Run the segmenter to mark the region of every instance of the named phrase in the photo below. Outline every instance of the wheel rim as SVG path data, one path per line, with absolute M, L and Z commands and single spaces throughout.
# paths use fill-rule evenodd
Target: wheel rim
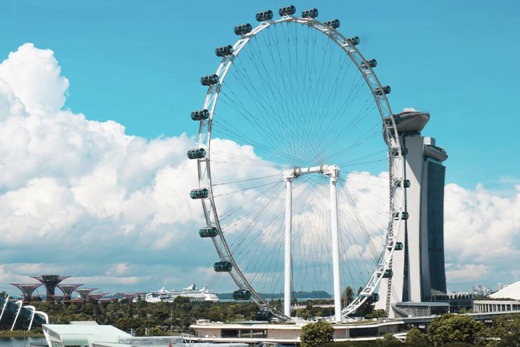
M 391 258 L 394 251 L 400 220 L 392 218 L 392 214 L 402 212 L 404 190 L 393 182 L 403 179 L 403 162 L 395 128 L 395 122 L 386 96 L 371 66 L 351 42 L 337 31 L 314 19 L 285 16 L 278 20 L 264 22 L 242 37 L 233 45 L 234 53 L 223 58 L 216 72 L 220 82 L 209 87 L 204 106 L 209 112 L 209 118 L 200 122 L 198 147 L 207 150 L 206 156 L 198 160 L 199 188 L 207 188 L 210 194 L 202 203 L 207 225 L 218 229 L 218 236 L 212 239 L 221 261 L 228 261 L 234 266 L 230 274 L 240 290 L 249 291 L 253 302 L 283 320 L 290 319 L 260 295 L 257 282 L 259 275 L 252 273 L 256 268 L 243 259 L 243 253 L 249 251 L 252 258 L 259 252 L 242 246 L 246 243 L 257 242 L 266 234 L 258 231 L 263 225 L 275 230 L 274 225 L 264 222 L 270 217 L 272 221 L 279 222 L 280 216 L 274 212 L 266 218 L 267 210 L 280 210 L 274 206 L 255 209 L 242 208 L 242 215 L 249 214 L 257 218 L 237 218 L 228 222 L 234 212 L 225 199 L 234 193 L 222 188 L 228 184 L 239 189 L 235 191 L 248 196 L 244 199 L 236 199 L 237 205 L 246 206 L 261 198 L 279 200 L 280 190 L 259 188 L 263 185 L 241 184 L 245 182 L 260 182 L 267 177 L 282 177 L 283 170 L 295 167 L 328 164 L 339 164 L 359 167 L 363 160 L 370 161 L 374 158 L 367 154 L 365 159 L 360 153 L 344 161 L 341 151 L 355 153 L 355 149 L 372 148 L 363 144 L 374 141 L 376 131 L 382 144 L 381 127 L 388 144 L 382 146 L 389 170 L 387 181 L 385 212 L 384 230 L 379 237 L 384 239 L 372 255 L 371 274 L 364 276 L 361 293 L 351 304 L 344 307 L 343 316 L 349 316 L 373 294 L 385 272 L 391 268 Z M 320 118 L 320 122 L 302 123 L 295 114 L 305 108 L 302 104 L 321 116 L 329 111 L 318 105 L 335 104 L 336 109 L 346 103 L 338 101 L 338 96 L 331 98 L 330 81 L 336 87 L 341 75 L 320 71 L 320 79 L 312 90 L 315 95 L 325 88 L 329 93 L 322 93 L 319 100 L 305 103 L 306 77 L 294 74 L 314 64 L 309 71 L 317 75 L 315 62 L 319 57 L 315 51 L 302 53 L 303 48 L 318 39 L 324 39 L 323 47 L 334 47 L 335 58 L 339 52 L 349 63 L 339 61 L 337 69 L 346 64 L 346 70 L 350 69 L 357 79 L 349 82 L 348 107 L 357 110 L 349 121 Z M 224 175 L 222 168 L 233 164 L 236 159 L 243 167 L 262 164 L 254 175 L 226 181 L 230 173 L 240 176 L 240 171 L 228 169 Z M 274 110 L 275 106 L 281 108 L 278 117 L 285 116 L 291 127 L 271 117 L 258 122 L 247 122 L 248 117 L 254 118 Z M 242 149 L 254 148 L 245 156 L 241 153 L 234 156 L 225 152 L 226 142 L 221 140 L 230 138 Z M 304 144 L 331 133 L 330 140 L 314 151 L 301 149 Z M 351 217 L 356 220 L 361 237 L 372 237 L 368 229 L 379 227 L 366 227 L 366 216 Z M 362 112 L 367 101 L 355 102 L 363 87 L 371 102 L 371 112 Z M 249 241 L 243 236 L 237 236 L 238 225 L 245 225 L 246 220 L 251 222 L 245 229 L 249 235 L 258 234 Z M 284 42 L 298 41 L 306 43 L 282 52 Z M 347 200 L 353 199 L 346 177 L 343 188 Z M 356 121 L 375 114 L 379 117 L 364 125 Z M 359 137 L 345 146 L 343 139 L 357 132 Z M 282 137 L 276 128 L 292 131 L 291 136 Z M 343 204 L 352 206 L 351 214 L 359 204 L 343 200 Z M 303 182 L 311 187 L 319 178 L 313 178 Z M 240 128 L 232 122 L 241 117 L 242 121 Z M 253 57 L 257 58 L 256 64 L 247 65 Z M 364 248 L 368 251 L 373 240 L 369 240 Z M 341 163 L 324 161 L 342 159 Z M 278 75 L 280 79 L 273 81 L 272 75 Z M 343 78 L 350 77 L 349 72 L 344 72 Z M 299 253 L 301 258 L 312 253 Z M 329 149 L 337 146 L 337 154 Z M 285 73 L 295 80 L 285 79 Z M 244 97 L 243 93 L 250 96 L 250 101 Z M 227 116 L 234 112 L 237 118 Z M 357 239 L 350 242 L 351 246 L 356 244 Z M 327 227 L 318 223 L 314 227 Z M 293 94 L 282 92 L 289 89 Z M 306 55 L 300 60 L 298 54 Z M 219 216 L 217 207 L 223 212 Z M 346 221 L 343 229 L 348 229 Z M 332 66 L 332 57 L 328 66 Z

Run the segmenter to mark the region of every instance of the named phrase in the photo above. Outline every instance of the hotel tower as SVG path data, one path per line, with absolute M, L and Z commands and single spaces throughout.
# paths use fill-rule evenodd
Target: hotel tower
M 394 251 L 391 265 L 393 274 L 391 278 L 382 279 L 379 291 L 379 299 L 375 308 L 387 310 L 390 317 L 394 317 L 395 305 L 401 302 L 425 302 L 430 295 L 440 292 L 446 293 L 446 284 L 444 254 L 443 217 L 445 174 L 445 167 L 442 163 L 446 160 L 448 156 L 445 150 L 437 146 L 434 138 L 422 136 L 421 132 L 430 119 L 430 114 L 412 109 L 406 109 L 395 117 L 405 160 L 405 170 L 404 177 L 407 187 L 405 197 L 405 209 L 408 213 L 408 218 L 401 223 L 397 241 L 403 244 L 403 249 Z

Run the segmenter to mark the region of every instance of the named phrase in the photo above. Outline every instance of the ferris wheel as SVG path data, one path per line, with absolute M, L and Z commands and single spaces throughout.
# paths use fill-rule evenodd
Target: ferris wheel
M 337 19 L 320 23 L 317 9 L 305 10 L 298 17 L 294 6 L 279 8 L 280 18 L 274 19 L 271 10 L 256 13 L 257 27 L 248 23 L 236 26 L 233 31 L 239 37 L 235 44 L 218 47 L 215 52 L 221 60 L 215 73 L 202 77 L 200 83 L 208 88 L 203 108 L 191 113 L 192 120 L 199 122 L 198 147 L 188 151 L 188 157 L 197 161 L 199 186 L 190 193 L 191 199 L 201 199 L 206 223 L 198 232 L 205 242 L 213 242 L 216 249 L 215 272 L 228 272 L 238 289 L 232 294 L 235 300 L 251 300 L 259 306 L 258 320 L 291 320 L 291 305 L 297 293 L 334 293 L 334 321 L 343 321 L 367 301 L 385 300 L 388 313 L 390 298 L 379 298 L 376 291 L 382 277 L 391 285 L 393 252 L 402 250 L 403 245 L 396 241 L 399 225 L 407 216 L 404 204 L 405 181 L 403 153 L 398 140 L 396 122 L 386 96 L 391 87 L 381 85 L 374 72 L 376 59 L 365 59 L 356 47 L 360 42 L 358 37 L 344 37 L 338 30 L 341 22 Z M 359 291 L 354 300 L 345 300 L 342 294 L 348 286 Z

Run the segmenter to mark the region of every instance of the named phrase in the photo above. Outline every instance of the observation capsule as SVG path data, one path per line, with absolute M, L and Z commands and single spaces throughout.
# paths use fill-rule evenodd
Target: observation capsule
M 273 316 L 272 312 L 268 311 L 257 311 L 255 315 L 255 320 L 260 321 L 271 321 L 273 317 Z
M 315 8 L 313 9 L 306 10 L 302 12 L 302 17 L 305 18 L 314 18 L 318 17 L 319 13 L 317 9 Z
M 367 67 L 374 68 L 377 66 L 377 62 L 376 59 L 371 59 L 364 62 L 362 62 L 361 66 L 363 69 L 367 69 L 369 68 Z
M 324 22 L 325 25 L 331 27 L 335 29 L 339 27 L 340 27 L 340 23 L 339 19 L 336 19 L 332 20 Z
M 205 120 L 209 118 L 210 114 L 208 110 L 206 109 L 202 109 L 204 110 L 199 110 L 191 112 L 191 116 L 192 120 L 196 121 Z
M 216 262 L 214 265 L 214 271 L 217 272 L 229 272 L 232 270 L 232 266 L 231 262 L 227 261 L 219 261 L 221 262 Z
M 375 293 L 371 294 L 368 298 L 368 300 L 372 302 L 376 302 L 379 301 L 379 295 L 378 293 Z
M 233 46 L 229 45 L 228 46 L 224 46 L 216 48 L 215 50 L 215 54 L 219 57 L 224 57 L 230 55 L 234 52 Z
M 393 218 L 396 220 L 400 219 L 405 220 L 407 220 L 409 216 L 408 212 L 404 212 L 400 213 L 398 212 L 394 212 L 393 214 Z
M 217 84 L 219 82 L 219 78 L 218 75 L 214 74 L 213 75 L 209 75 L 201 77 L 201 84 L 204 86 L 209 86 Z
M 399 156 L 400 154 L 399 149 L 397 148 L 392 148 L 391 150 L 391 154 L 394 156 Z M 402 147 L 404 148 L 401 148 L 401 152 L 403 155 L 407 155 L 408 153 L 408 149 L 406 147 Z
M 190 191 L 190 197 L 193 199 L 201 199 L 206 198 L 209 196 L 209 192 L 207 188 L 204 188 L 200 189 L 194 189 Z
M 403 186 L 405 188 L 409 188 L 410 186 L 410 180 L 406 179 L 404 181 L 398 180 L 395 181 L 395 187 L 399 187 Z
M 389 86 L 382 86 L 384 87 L 379 87 L 375 90 L 375 94 L 377 95 L 390 94 L 391 90 L 391 87 Z
M 247 23 L 248 24 L 244 24 L 236 26 L 235 25 L 234 31 L 236 35 L 243 35 L 248 33 L 252 31 L 252 27 L 251 24 Z
M 393 274 L 393 271 L 390 269 L 389 269 L 385 271 L 383 275 L 383 278 L 392 278 Z
M 195 148 L 197 149 L 192 149 L 188 150 L 187 155 L 189 159 L 200 159 L 205 157 L 206 155 L 206 150 L 203 148 Z
M 352 44 L 354 46 L 358 45 L 360 42 L 360 38 L 358 36 L 354 36 L 354 37 L 347 38 L 346 40 Z
M 296 7 L 292 5 L 290 6 L 281 7 L 279 10 L 279 15 L 282 16 L 291 15 L 295 14 L 296 10 Z
M 256 20 L 260 22 L 263 21 L 271 20 L 273 17 L 273 13 L 271 10 L 267 10 L 267 11 L 260 12 L 256 14 Z
M 215 227 L 207 227 L 199 229 L 199 233 L 200 237 L 204 238 L 215 237 L 218 235 L 218 229 Z
M 397 242 L 395 246 L 395 250 L 398 251 L 404 250 L 403 249 L 404 247 L 402 242 Z
M 233 299 L 236 300 L 248 300 L 251 298 L 251 294 L 250 291 L 244 290 L 238 290 L 233 292 Z

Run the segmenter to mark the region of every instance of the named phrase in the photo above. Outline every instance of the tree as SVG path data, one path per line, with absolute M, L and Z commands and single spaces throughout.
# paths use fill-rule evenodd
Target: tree
M 381 318 L 388 317 L 386 310 L 382 309 L 376 309 L 378 310 L 374 310 L 366 315 L 365 318 L 368 319 Z
M 403 344 L 392 334 L 394 333 L 389 332 L 384 335 L 383 339 L 379 340 L 378 341 L 379 345 L 385 347 L 390 347 L 399 346 Z
M 499 347 L 520 347 L 520 315 L 506 315 L 498 318 L 494 320 L 489 332 L 490 337 L 499 338 L 500 342 L 495 340 L 495 345 Z
M 405 342 L 413 346 L 421 347 L 425 346 L 425 347 L 430 345 L 430 344 L 427 337 L 416 328 L 413 328 L 407 333 Z
M 316 322 L 308 324 L 302 327 L 301 340 L 301 347 L 321 347 L 324 343 L 333 342 L 334 330 L 331 324 L 327 322 L 321 321 Z
M 298 309 L 295 314 L 296 316 L 301 318 L 305 320 L 309 319 L 311 315 L 310 316 L 310 311 L 306 309 Z
M 350 304 L 354 299 L 354 291 L 352 287 L 351 286 L 347 286 L 344 291 L 341 298 L 342 302 L 344 307 Z
M 468 316 L 462 315 L 444 314 L 443 316 L 437 317 L 433 320 L 427 330 L 429 338 L 434 344 L 436 346 L 441 346 L 451 342 L 460 342 L 472 344 L 476 341 L 484 329 L 483 323 L 476 321 Z

